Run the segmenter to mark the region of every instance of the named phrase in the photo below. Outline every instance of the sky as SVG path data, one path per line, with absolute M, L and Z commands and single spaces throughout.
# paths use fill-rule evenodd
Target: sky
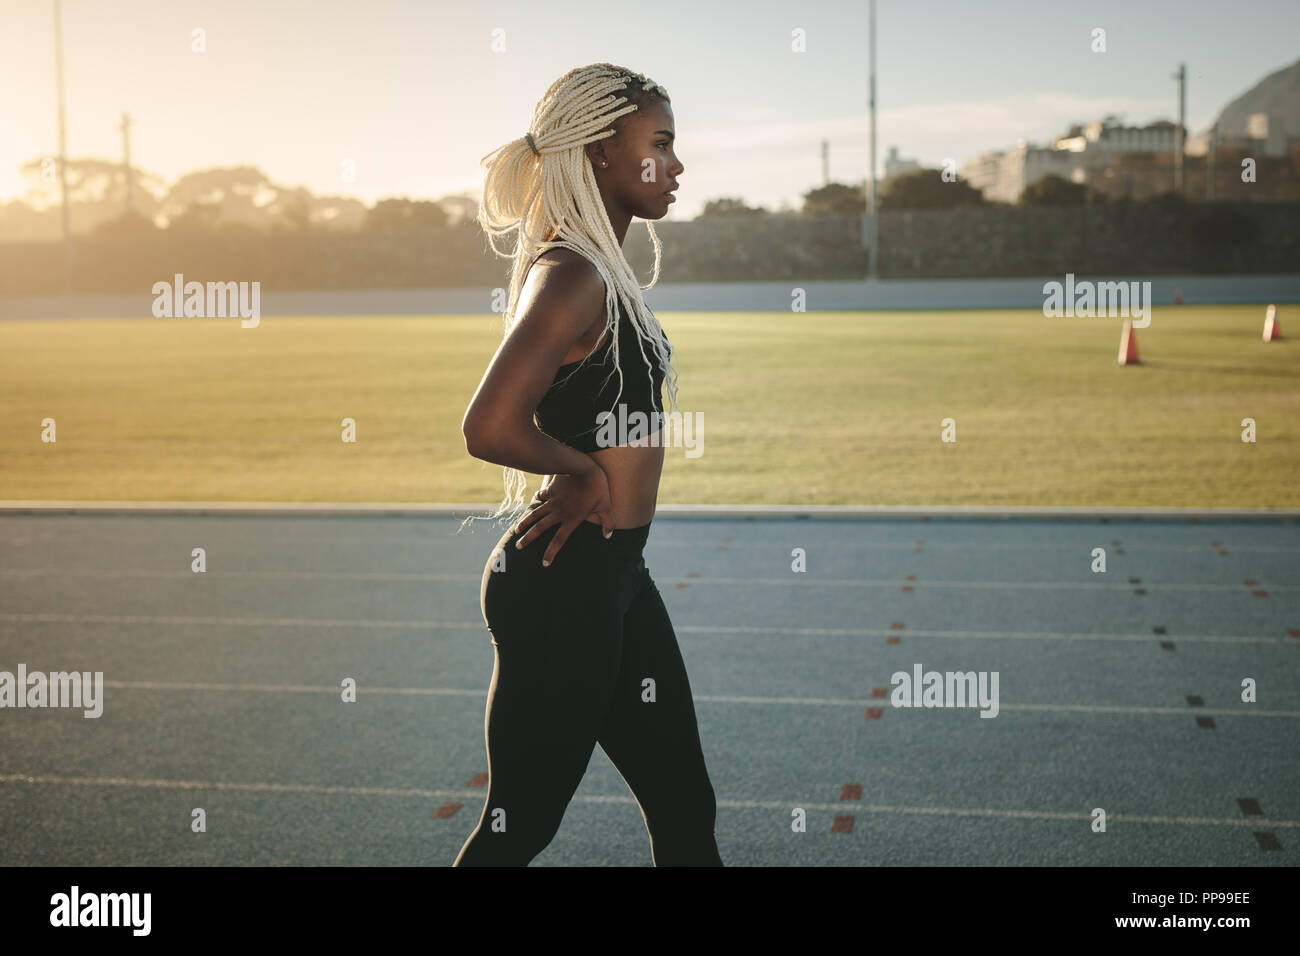
M 523 0 L 63 0 L 68 156 L 121 160 L 120 114 L 132 116 L 132 164 L 171 180 L 188 171 L 215 166 L 255 165 L 279 185 L 354 196 L 368 203 L 397 194 L 422 199 L 482 189 L 481 158 L 526 131 L 536 102 L 554 78 L 575 67 L 602 60 L 629 67 L 664 85 L 672 99 L 682 186 L 667 219 L 692 218 L 707 200 L 730 195 L 774 210 L 822 184 L 821 142 L 829 141 L 831 180 L 861 183 L 868 163 L 868 2 L 674 1 L 617 5 L 605 0 Z M 1225 104 L 1269 74 L 1300 59 L 1300 4 L 1292 0 L 986 0 L 877 0 L 878 170 L 890 146 L 930 167 L 1011 146 L 1020 138 L 1044 144 L 1070 126 L 1114 113 L 1132 125 L 1177 117 L 1175 69 L 1188 64 L 1188 128 L 1202 132 Z M 18 165 L 57 152 L 52 0 L 0 0 L 0 200 L 26 192 Z M 1106 29 L 1106 53 L 1091 52 L 1093 28 Z M 205 31 L 206 52 L 191 50 L 193 29 Z M 803 31 L 807 51 L 792 51 L 793 31 Z M 344 160 L 354 162 L 355 183 L 343 179 Z M 494 30 L 506 48 L 492 51 Z

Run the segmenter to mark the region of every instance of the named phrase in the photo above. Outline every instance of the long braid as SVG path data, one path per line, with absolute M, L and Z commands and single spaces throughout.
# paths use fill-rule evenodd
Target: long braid
M 519 295 L 529 266 L 542 251 L 565 247 L 589 259 L 605 281 L 607 326 L 614 356 L 614 370 L 619 374 L 619 391 L 609 412 L 614 413 L 624 390 L 617 329 L 619 303 L 638 333 L 637 342 L 643 361 L 664 371 L 671 409 L 677 409 L 677 374 L 663 345 L 662 328 L 640 295 L 658 282 L 662 248 L 651 222 L 645 222 L 656 255 L 650 284 L 641 287 L 621 248 L 608 217 L 585 145 L 616 134 L 615 121 L 656 97 L 670 103 L 666 89 L 642 75 L 606 62 L 571 70 L 552 83 L 535 108 L 528 134 L 493 151 L 481 160 L 487 171 L 478 217 L 495 255 L 513 258 L 507 307 L 503 317 L 503 338 L 514 328 Z M 516 518 L 525 508 L 526 472 L 504 467 L 505 498 L 490 518 Z M 510 233 L 516 236 L 514 251 L 506 254 L 497 248 L 495 237 Z M 647 356 L 643 336 L 651 339 L 654 361 Z

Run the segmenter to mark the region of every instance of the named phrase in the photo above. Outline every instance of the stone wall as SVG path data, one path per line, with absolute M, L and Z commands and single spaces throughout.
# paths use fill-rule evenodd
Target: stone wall
M 1223 202 L 1182 205 L 1142 204 L 1023 208 L 996 206 L 886 213 L 881 216 L 880 273 L 884 278 L 1007 277 L 1075 274 L 1255 274 L 1300 272 L 1300 203 Z M 65 285 L 64 248 L 57 242 L 0 242 L 0 295 L 139 292 L 180 272 L 189 281 L 260 281 L 266 290 L 462 287 L 501 287 L 508 281 L 509 259 L 494 257 L 477 225 L 383 232 L 318 232 L 277 235 L 150 236 L 125 238 L 77 237 L 70 285 Z M 660 223 L 655 226 L 662 243 L 662 283 L 774 280 L 859 279 L 868 270 L 859 217 L 773 216 Z M 624 248 L 641 281 L 649 281 L 654 255 L 643 223 L 634 222 Z

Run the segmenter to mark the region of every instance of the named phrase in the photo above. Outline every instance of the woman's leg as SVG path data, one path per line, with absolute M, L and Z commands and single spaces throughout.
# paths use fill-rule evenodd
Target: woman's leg
M 525 866 L 547 846 L 560 826 L 563 815 L 587 768 L 604 715 L 608 709 L 619 668 L 617 604 L 608 581 L 610 570 L 592 535 L 572 535 L 550 568 L 540 568 L 540 559 L 553 533 L 548 531 L 522 551 L 514 549 L 515 535 L 504 537 L 506 570 L 491 571 L 491 558 L 484 576 L 482 607 L 491 631 L 496 658 L 484 717 L 490 784 L 481 818 L 454 863 L 458 866 Z
M 598 738 L 601 746 L 629 785 L 641 808 L 651 840 L 653 862 L 657 866 L 723 866 L 714 837 L 716 799 L 704 761 L 688 676 L 667 610 L 648 570 L 642 568 L 643 584 L 624 615 L 622 660 L 613 698 Z M 654 680 L 655 700 L 646 701 L 646 678 Z

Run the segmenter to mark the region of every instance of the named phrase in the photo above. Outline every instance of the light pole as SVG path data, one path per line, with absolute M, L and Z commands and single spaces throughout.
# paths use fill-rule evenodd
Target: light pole
M 875 0 L 869 0 L 869 99 L 870 125 L 870 167 L 869 171 L 870 191 L 870 204 L 868 214 L 869 225 L 867 239 L 869 246 L 868 278 L 878 278 L 878 254 L 879 224 L 876 167 L 877 150 L 876 137 L 876 82 L 875 63 L 876 51 L 875 28 Z
M 1171 76 L 1178 81 L 1178 123 L 1175 133 L 1174 182 L 1174 191 L 1180 195 L 1184 194 L 1184 140 L 1185 106 L 1186 69 L 1185 64 L 1180 64 L 1178 71 Z
M 58 168 L 60 187 L 62 228 L 65 253 L 65 271 L 64 280 L 65 288 L 70 288 L 71 284 L 74 252 L 73 252 L 66 178 L 66 152 L 65 103 L 63 73 L 61 25 L 61 0 L 54 0 L 55 63 L 56 83 L 58 147 L 59 151 Z

